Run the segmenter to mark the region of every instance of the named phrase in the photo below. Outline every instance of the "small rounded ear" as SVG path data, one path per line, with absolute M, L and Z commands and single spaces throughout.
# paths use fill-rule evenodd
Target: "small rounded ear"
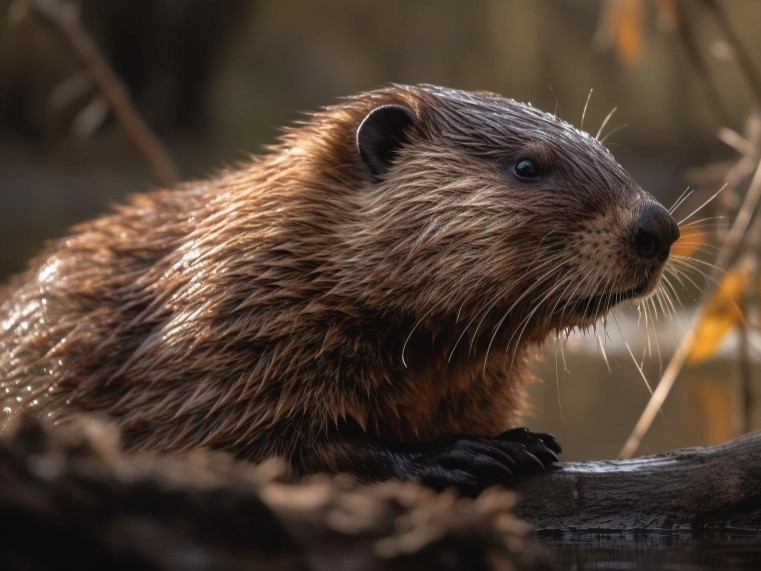
M 400 105 L 390 104 L 375 108 L 365 117 L 357 129 L 356 138 L 357 148 L 363 160 L 373 175 L 377 178 L 386 173 L 390 167 L 395 153 L 407 140 L 407 129 L 416 122 L 413 112 L 409 109 Z

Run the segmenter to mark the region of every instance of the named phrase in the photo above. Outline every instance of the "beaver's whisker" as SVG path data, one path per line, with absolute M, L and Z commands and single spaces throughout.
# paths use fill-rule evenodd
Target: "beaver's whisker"
M 459 323 L 462 310 L 465 303 L 465 301 L 463 301 L 460 305 L 458 309 L 458 310 L 455 323 Z
M 675 276 L 679 281 L 682 286 L 686 288 L 686 286 L 682 280 L 688 281 L 698 292 L 702 287 L 687 273 L 689 271 L 697 273 L 701 277 L 705 279 L 706 274 L 699 269 L 687 264 L 683 267 L 678 266 L 675 264 L 668 269 L 670 270 L 669 275 Z
M 512 311 L 518 304 L 525 299 L 527 295 L 537 288 L 545 286 L 544 281 L 555 273 L 558 273 L 562 268 L 570 265 L 570 262 L 561 255 L 547 257 L 546 261 L 534 267 L 532 271 L 538 270 L 550 265 L 549 270 L 534 280 L 531 286 L 525 289 L 521 295 L 514 301 L 508 311 Z
M 551 287 L 540 300 L 537 301 L 534 307 L 523 319 L 518 325 L 520 328 L 516 342 L 513 351 L 510 362 L 509 372 L 511 372 L 516 358 L 516 353 L 526 327 L 531 318 L 542 306 L 542 305 L 548 298 L 557 293 L 563 284 L 563 282 L 558 282 Z M 516 332 L 513 332 L 513 334 L 508 341 L 506 349 L 509 351 L 512 341 L 515 336 Z M 567 278 L 566 281 L 570 281 Z
M 566 337 L 562 344 L 561 345 L 560 350 L 561 348 L 561 356 L 563 367 L 565 372 L 570 373 L 570 369 L 568 365 L 564 349 L 565 347 L 565 343 L 568 341 L 569 335 L 568 331 L 566 331 Z
M 619 131 L 629 126 L 629 123 L 622 123 L 614 128 L 604 135 L 600 141 L 601 143 L 606 144 L 607 140 L 613 135 Z M 608 143 L 609 146 L 616 143 Z
M 688 261 L 693 264 L 706 266 L 722 274 L 726 274 L 726 270 L 712 263 L 689 256 L 676 256 L 673 261 L 676 263 L 683 261 Z
M 652 348 L 654 337 L 656 346 L 658 345 L 657 322 L 659 321 L 658 312 L 655 300 L 658 294 L 656 290 L 643 299 L 637 300 L 637 307 L 640 315 L 644 314 L 644 324 L 638 321 L 637 325 L 641 327 L 643 324 L 646 335 L 646 344 L 643 350 L 643 354 L 652 357 L 653 353 Z
M 480 314 L 479 310 L 468 322 L 462 330 L 450 352 L 446 363 L 450 363 L 454 355 L 458 345 L 472 324 L 478 317 Z
M 644 326 L 645 336 L 645 344 L 643 352 L 643 360 L 645 355 L 649 355 L 652 356 L 652 341 L 650 329 L 650 317 L 647 304 L 637 304 L 638 314 L 638 324 L 640 327 Z
M 655 306 L 661 309 L 660 315 L 665 317 L 668 313 L 667 308 L 663 304 L 663 297 L 656 295 L 651 296 L 654 301 L 654 305 L 658 304 Z M 657 311 L 656 313 L 656 319 L 658 318 Z M 663 278 L 663 276 L 660 277 Z
M 603 336 L 599 334 L 595 337 L 597 337 L 598 344 L 598 348 L 602 356 L 607 369 L 610 374 L 612 371 L 607 354 L 606 345 L 603 341 Z
M 592 264 L 588 261 L 585 265 L 579 268 L 579 273 L 582 279 L 578 279 L 575 284 L 570 280 L 566 289 L 558 299 L 552 309 L 553 314 L 558 304 L 561 301 L 567 301 L 573 299 L 576 293 L 585 283 L 586 278 L 590 271 L 585 271 L 587 266 Z M 561 312 L 560 318 L 561 322 L 565 316 L 566 309 L 569 309 L 566 304 Z M 569 296 L 568 294 L 568 286 L 575 285 L 574 289 Z
M 669 214 L 673 215 L 678 208 L 682 204 L 691 196 L 694 191 L 690 186 L 687 186 L 683 192 L 679 196 L 674 203 L 668 210 Z
M 711 282 L 716 285 L 719 290 L 725 291 L 722 283 L 707 273 L 701 271 L 697 268 L 691 265 L 685 264 L 683 268 L 689 270 L 693 271 L 697 273 L 706 280 Z M 729 295 L 727 295 L 737 311 L 742 315 L 742 313 L 736 305 Z M 699 262 L 699 260 L 690 260 L 693 262 Z M 682 274 L 687 277 L 686 273 Z M 695 286 L 700 289 L 698 285 Z
M 704 272 L 703 270 L 697 267 L 697 265 L 692 263 L 692 261 L 683 256 L 671 256 L 666 267 L 667 270 L 679 271 L 683 271 L 687 270 L 698 273 L 702 275 Z
M 413 327 L 408 335 L 405 340 L 401 352 L 401 361 L 404 367 L 408 368 L 405 358 L 406 347 L 409 341 L 417 328 L 433 311 L 435 307 L 431 307 L 418 321 Z
M 668 318 L 673 322 L 676 318 L 676 310 L 670 297 L 666 295 L 666 290 L 663 288 L 661 282 L 651 296 L 655 305 L 656 299 L 659 306 L 665 309 L 664 318 Z M 662 281 L 665 276 L 661 276 Z
M 462 334 L 459 336 L 454 348 L 450 353 L 448 362 L 451 360 L 457 345 L 465 332 L 481 314 L 481 317 L 472 336 L 469 346 L 468 356 L 471 354 L 474 344 L 478 336 L 478 332 L 489 311 L 501 300 L 497 297 L 483 310 L 477 312 L 473 319 L 469 322 Z M 558 270 L 556 265 L 547 272 L 536 280 L 528 289 L 523 292 L 508 310 L 508 313 L 533 290 L 542 285 L 545 278 L 550 276 L 554 272 Z M 533 267 L 529 266 L 532 272 L 543 268 L 546 266 L 552 266 L 559 261 L 565 262 L 560 254 L 555 256 L 549 256 L 540 262 L 541 257 L 539 255 Z
M 661 278 L 661 279 L 665 285 L 659 283 L 658 290 L 662 292 L 670 303 L 672 310 L 671 314 L 673 319 L 676 320 L 678 315 L 676 308 L 674 305 L 673 300 L 669 292 L 673 295 L 683 312 L 687 312 L 674 286 L 668 278 L 665 271 Z
M 558 335 L 556 334 L 554 338 L 555 342 L 555 369 L 556 391 L 557 398 L 560 418 L 562 423 L 565 424 L 563 412 L 562 401 L 561 396 L 559 376 L 558 363 L 558 354 L 559 346 L 562 353 L 562 346 Z
M 656 320 L 652 319 L 650 321 L 650 327 L 652 328 L 653 336 L 655 343 L 657 358 L 658 358 L 659 370 L 662 369 L 662 357 L 660 345 L 660 339 L 658 335 L 658 331 L 657 327 Z M 648 314 L 655 303 L 651 304 L 646 304 L 645 309 Z M 656 290 L 656 295 L 660 295 L 659 294 L 660 283 Z M 649 354 L 652 355 L 652 350 Z
M 702 209 L 710 203 L 728 186 L 725 182 L 719 189 L 697 208 L 689 214 L 676 223 L 680 226 L 688 220 L 694 215 L 701 211 Z
M 488 314 L 497 304 L 500 301 L 498 297 L 494 298 L 491 303 L 487 304 L 483 310 L 475 316 L 481 315 L 481 317 L 476 325 L 475 329 L 471 337 L 468 350 L 468 356 L 470 356 L 476 341 L 478 337 L 478 333 L 483 322 Z
M 669 318 L 669 320 L 673 326 L 679 327 L 679 315 L 674 304 L 674 300 L 667 289 L 663 285 L 662 283 L 658 283 L 658 287 L 655 291 L 657 296 L 662 296 L 666 298 L 667 305 L 671 307 Z M 660 347 L 660 343 L 658 343 L 658 366 L 659 370 L 662 370 L 663 362 Z M 684 306 L 679 298 L 679 296 L 675 295 L 676 301 L 682 308 L 684 312 Z M 656 327 L 656 337 L 658 333 Z M 660 279 L 664 279 L 662 275 Z M 653 305 L 655 305 L 655 301 L 653 301 Z
M 691 228 L 689 229 L 702 228 L 714 228 L 719 226 L 716 224 L 702 224 L 708 222 L 715 222 L 728 220 L 726 216 L 716 215 L 718 216 L 712 216 L 701 218 L 696 220 L 681 224 L 679 229 Z
M 613 107 L 611 110 L 604 119 L 602 123 L 595 136 L 595 138 L 599 140 L 600 136 L 600 135 L 609 121 L 615 113 L 617 111 L 617 107 Z
M 652 388 L 645 374 L 642 366 L 637 360 L 623 332 L 614 312 L 611 313 L 611 314 L 616 322 L 618 329 L 623 341 L 626 348 L 640 376 L 648 390 L 648 391 L 652 397 L 653 392 Z
M 612 286 L 609 283 L 607 288 L 600 287 L 605 283 L 606 279 L 604 275 L 599 275 L 590 282 L 589 277 L 591 270 L 594 266 L 590 260 L 588 264 L 590 267 L 590 271 L 586 273 L 583 285 L 590 291 L 594 292 L 602 289 L 604 294 L 597 296 L 597 303 L 592 314 L 589 313 L 590 306 L 588 301 L 584 309 L 584 314 L 585 318 L 591 315 L 599 315 L 601 306 L 602 308 L 604 303 L 609 304 L 613 294 Z
M 682 279 L 682 273 L 679 268 L 675 266 L 670 262 L 664 269 L 664 275 L 668 275 L 674 277 L 677 281 L 681 289 L 684 290 L 686 287 L 686 285 Z
M 488 362 L 488 358 L 490 350 L 495 339 L 501 326 L 509 315 L 509 311 L 506 311 L 495 327 L 488 344 L 485 354 L 483 368 L 483 374 L 485 377 Z
M 574 297 L 568 293 L 571 286 L 575 286 L 574 293 L 579 286 L 579 284 L 575 283 L 571 280 L 565 278 L 563 290 L 559 294 L 554 304 L 550 311 L 551 314 L 555 312 L 559 303 L 566 302 Z M 567 304 L 563 309 L 560 315 L 561 322 L 565 314 L 565 310 L 567 309 Z
M 528 288 L 519 296 L 507 310 L 497 324 L 488 344 L 484 360 L 484 375 L 485 373 L 488 360 L 488 356 L 492 345 L 500 328 L 512 310 L 532 291 L 544 283 L 544 280 L 568 263 L 559 256 L 557 257 L 562 260 L 559 266 L 553 265 L 548 272 L 541 276 Z M 557 288 L 562 282 L 557 282 L 549 293 L 551 295 L 553 290 Z M 554 262 L 553 257 L 549 258 Z M 541 267 L 547 264 L 542 264 Z
M 590 315 L 599 315 L 601 307 L 603 307 L 603 303 L 607 302 L 608 298 L 606 294 L 602 296 L 598 296 L 595 303 L 591 313 L 588 310 L 590 309 L 590 305 L 589 301 L 585 304 L 585 308 L 584 312 L 586 317 Z M 598 276 L 593 282 L 590 291 L 597 291 L 599 286 L 603 281 L 603 276 Z
M 704 253 L 709 254 L 713 253 L 718 250 L 720 250 L 720 246 L 715 245 L 711 244 L 704 244 L 700 242 L 688 242 L 684 241 L 686 242 L 681 242 L 681 244 L 690 246 L 694 246 L 693 252 L 698 253 Z M 675 256 L 673 257 L 683 257 L 681 256 Z
M 583 108 L 580 125 L 579 129 L 583 130 L 583 126 L 585 118 L 589 103 L 593 92 L 593 88 L 590 88 Z
M 614 290 L 613 285 L 609 283 L 607 286 L 607 292 L 605 295 L 605 299 L 601 298 L 598 301 L 598 305 L 595 311 L 595 315 L 599 315 L 604 307 L 611 307 L 613 298 L 616 292 Z M 597 282 L 602 284 L 605 280 L 605 276 L 601 275 Z M 595 284 L 595 288 L 598 286 Z

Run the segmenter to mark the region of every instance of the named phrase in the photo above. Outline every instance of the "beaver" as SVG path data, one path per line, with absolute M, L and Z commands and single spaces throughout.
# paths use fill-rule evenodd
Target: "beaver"
M 670 213 L 639 187 L 598 140 L 552 115 L 495 94 L 434 87 L 394 85 L 355 96 L 311 115 L 284 132 L 279 142 L 241 168 L 209 180 L 135 196 L 113 213 L 75 227 L 72 234 L 51 244 L 6 290 L 0 309 L 0 393 L 5 417 L 27 411 L 61 422 L 81 412 L 106 414 L 118 423 L 127 449 L 178 450 L 210 446 L 256 462 L 273 455 L 285 457 L 298 475 L 318 471 L 351 473 L 364 480 L 415 479 L 433 486 L 481 487 L 555 463 L 561 447 L 552 436 L 518 428 L 525 407 L 526 362 L 550 333 L 588 327 L 620 301 L 647 295 L 655 289 L 679 230 Z

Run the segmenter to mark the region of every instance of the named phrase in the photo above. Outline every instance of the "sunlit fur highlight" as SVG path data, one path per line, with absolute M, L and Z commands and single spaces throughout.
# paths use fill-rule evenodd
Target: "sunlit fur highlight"
M 2 403 L 7 417 L 29 408 L 62 420 L 75 411 L 99 411 L 117 419 L 128 447 L 171 450 L 210 445 L 255 460 L 275 454 L 286 455 L 300 471 L 354 469 L 340 442 L 342 426 L 350 422 L 368 435 L 401 442 L 425 441 L 452 434 L 494 435 L 517 424 L 524 409 L 525 360 L 550 333 L 591 324 L 633 288 L 653 289 L 664 264 L 634 258 L 632 226 L 647 196 L 598 140 L 545 112 L 492 94 L 463 92 L 430 86 L 393 86 L 354 97 L 316 113 L 286 132 L 278 144 L 240 170 L 222 173 L 216 179 L 135 197 L 111 214 L 76 227 L 71 235 L 52 244 L 25 273 L 10 284 L 0 309 L 0 360 Z M 355 148 L 355 129 L 371 109 L 391 102 L 409 107 L 418 119 L 385 178 L 375 183 Z M 511 171 L 513 163 L 530 154 L 549 173 L 538 182 L 520 182 Z

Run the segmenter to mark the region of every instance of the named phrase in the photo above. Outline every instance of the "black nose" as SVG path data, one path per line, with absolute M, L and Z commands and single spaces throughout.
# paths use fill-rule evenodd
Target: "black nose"
M 677 224 L 667 210 L 657 202 L 647 202 L 643 208 L 635 224 L 634 231 L 634 245 L 637 252 L 644 258 L 657 258 L 663 262 L 667 259 L 671 246 L 679 237 L 679 230 Z

